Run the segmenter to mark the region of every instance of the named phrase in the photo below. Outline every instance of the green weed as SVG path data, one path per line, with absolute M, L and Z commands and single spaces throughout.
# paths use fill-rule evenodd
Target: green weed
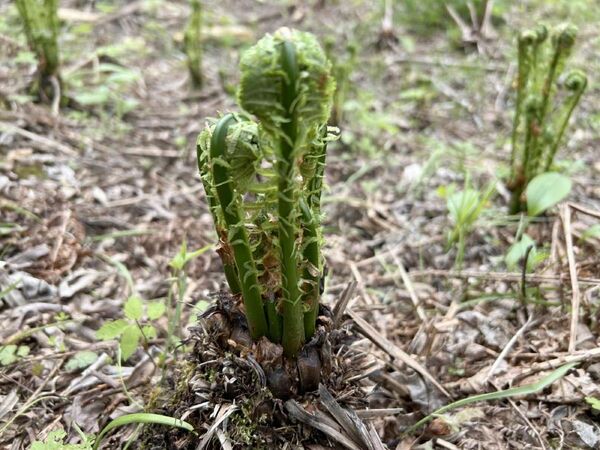
M 494 191 L 496 186 L 492 183 L 482 192 L 476 189 L 471 188 L 468 179 L 463 190 L 457 191 L 453 185 L 439 190 L 440 195 L 446 199 L 449 217 L 453 224 L 453 228 L 449 231 L 448 238 L 448 245 L 457 245 L 457 251 L 455 264 L 458 268 L 462 268 L 466 246 L 466 239 L 471 232 Z

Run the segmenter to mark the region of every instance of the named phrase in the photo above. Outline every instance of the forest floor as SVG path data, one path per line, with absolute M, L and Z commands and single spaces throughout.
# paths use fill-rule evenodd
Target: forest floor
M 207 118 L 234 108 L 239 54 L 265 33 L 284 25 L 313 32 L 324 42 L 333 42 L 338 59 L 350 59 L 348 45 L 358 48 L 356 61 L 352 61 L 339 142 L 330 145 L 324 198 L 327 276 L 324 302 L 332 307 L 349 284 L 356 282 L 346 323 L 365 337 L 353 344 L 378 359 L 378 367 L 365 387 L 372 408 L 387 409 L 371 420 L 388 449 L 600 448 L 600 315 L 600 177 L 600 115 L 598 111 L 600 60 L 599 8 L 594 0 L 499 2 L 489 32 L 474 45 L 463 45 L 456 23 L 446 19 L 443 27 L 421 25 L 398 5 L 387 29 L 380 2 L 205 0 L 204 88 L 191 90 L 182 49 L 182 30 L 189 12 L 186 1 L 61 1 L 64 94 L 71 102 L 62 108 L 36 103 L 26 94 L 36 67 L 23 37 L 13 2 L 1 0 L 0 9 L 0 340 L 0 448 L 18 450 L 61 426 L 76 440 L 73 420 L 86 433 L 97 433 L 110 418 L 140 410 L 146 395 L 159 378 L 148 358 L 165 343 L 167 317 L 150 320 L 158 335 L 120 367 L 115 340 L 97 340 L 96 332 L 106 321 L 122 318 L 125 301 L 134 293 L 147 301 L 168 298 L 173 288 L 171 261 L 185 241 L 192 251 L 216 242 L 196 165 L 195 141 Z M 553 25 L 568 19 L 580 27 L 571 65 L 587 70 L 591 81 L 572 121 L 558 166 L 574 180 L 569 199 L 532 222 L 526 231 L 546 258 L 525 277 L 519 267 L 507 267 L 506 256 L 523 222 L 507 213 L 508 194 L 504 183 L 508 169 L 516 62 L 515 35 L 540 20 Z M 211 248 L 187 264 L 183 324 L 192 324 L 225 283 L 217 254 Z M 466 240 L 463 267 L 456 265 L 457 247 L 446 242 L 453 227 L 444 195 L 467 184 L 482 195 L 489 185 L 496 189 Z M 402 432 L 415 421 L 452 400 L 533 383 L 570 360 L 579 364 L 559 381 L 532 395 L 469 404 L 405 437 Z M 122 428 L 107 448 L 116 448 L 133 430 Z M 358 325 L 361 317 L 374 327 L 375 334 Z

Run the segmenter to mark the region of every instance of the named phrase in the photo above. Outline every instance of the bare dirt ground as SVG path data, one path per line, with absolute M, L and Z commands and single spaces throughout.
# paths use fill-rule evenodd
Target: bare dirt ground
M 233 107 L 239 53 L 263 34 L 284 25 L 314 32 L 324 41 L 330 38 L 341 55 L 352 41 L 360 50 L 351 72 L 340 141 L 329 149 L 325 199 L 328 273 L 324 302 L 333 306 L 349 283 L 356 282 L 347 320 L 362 338 L 353 344 L 379 361 L 365 388 L 372 408 L 386 409 L 369 418 L 389 449 L 431 448 L 466 449 L 600 448 L 598 413 L 589 399 L 600 398 L 599 238 L 581 238 L 600 218 L 598 83 L 594 78 L 600 66 L 599 6 L 594 2 L 502 2 L 491 33 L 476 46 L 461 47 L 456 24 L 417 32 L 398 4 L 388 31 L 380 2 L 204 1 L 205 40 L 203 89 L 191 91 L 181 46 L 181 32 L 189 11 L 185 1 L 148 0 L 131 2 L 61 1 L 63 73 L 69 105 L 59 108 L 34 103 L 26 94 L 34 71 L 12 2 L 0 1 L 0 342 L 0 447 L 21 450 L 61 426 L 76 440 L 73 420 L 86 433 L 97 433 L 110 418 L 140 410 L 159 377 L 148 360 L 165 342 L 167 320 L 157 320 L 158 336 L 119 368 L 116 341 L 99 341 L 95 333 L 105 321 L 123 317 L 123 304 L 132 291 L 124 266 L 138 295 L 147 300 L 165 298 L 173 286 L 169 264 L 184 240 L 192 250 L 214 243 L 214 233 L 195 162 L 195 140 L 207 118 Z M 571 125 L 569 137 L 560 154 L 560 164 L 575 182 L 569 200 L 534 222 L 527 231 L 548 256 L 529 276 L 507 268 L 504 259 L 519 226 L 519 218 L 507 216 L 507 194 L 502 181 L 507 169 L 512 114 L 516 32 L 537 22 L 575 21 L 580 30 L 572 65 L 586 69 L 591 82 Z M 466 176 L 478 190 L 493 182 L 498 188 L 468 239 L 462 271 L 455 267 L 456 250 L 445 243 L 452 225 L 440 189 L 453 183 L 462 188 Z M 401 433 L 417 419 L 452 400 L 536 382 L 550 370 L 570 361 L 579 363 L 565 377 L 536 394 L 473 404 L 450 412 L 407 436 Z M 191 321 L 225 282 L 216 253 L 210 250 L 189 263 L 183 322 Z M 118 448 L 133 432 L 124 427 L 106 448 Z M 76 365 L 81 352 L 93 352 L 90 363 Z

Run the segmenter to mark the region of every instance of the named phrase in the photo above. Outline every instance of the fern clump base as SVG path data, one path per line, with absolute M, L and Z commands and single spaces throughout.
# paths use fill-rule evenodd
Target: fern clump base
M 179 361 L 172 369 L 168 384 L 158 392 L 153 392 L 152 410 L 157 413 L 184 418 L 193 425 L 200 437 L 178 429 L 147 427 L 140 438 L 140 448 L 147 450 L 195 450 L 215 420 L 213 413 L 217 409 L 229 415 L 221 427 L 230 442 L 235 443 L 235 448 L 283 448 L 291 443 L 318 444 L 326 448 L 338 448 L 323 434 L 292 419 L 287 406 L 297 397 L 319 409 L 318 395 L 311 392 L 317 388 L 306 384 L 320 382 L 314 375 L 314 357 L 324 363 L 317 365 L 322 385 L 346 408 L 363 409 L 368 406 L 362 374 L 367 371 L 372 359 L 352 345 L 356 338 L 345 328 L 335 330 L 331 326 L 331 314 L 327 308 L 321 307 L 317 329 L 318 336 L 313 345 L 304 348 L 295 360 L 284 357 L 282 347 L 271 342 L 265 337 L 255 342 L 250 336 L 239 298 L 226 293 L 216 295 L 215 304 L 203 313 L 188 342 L 194 348 L 184 361 Z M 220 448 L 215 435 L 205 448 Z

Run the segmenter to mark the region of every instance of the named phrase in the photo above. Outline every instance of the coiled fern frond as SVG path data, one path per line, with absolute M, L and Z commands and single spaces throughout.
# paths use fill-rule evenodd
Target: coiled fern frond
M 335 82 L 330 74 L 331 66 L 316 39 L 310 34 L 284 28 L 263 38 L 243 55 L 240 65 L 241 75 L 238 98 L 241 107 L 257 121 L 244 114 L 227 114 L 205 129 L 198 139 L 198 163 L 211 212 L 220 241 L 219 251 L 232 293 L 240 293 L 244 301 L 250 330 L 254 338 L 264 335 L 276 343 L 281 342 L 287 356 L 294 357 L 305 341 L 314 334 L 320 294 L 319 287 L 323 275 L 320 201 L 324 172 L 327 141 L 335 138 L 326 125 L 332 105 Z

